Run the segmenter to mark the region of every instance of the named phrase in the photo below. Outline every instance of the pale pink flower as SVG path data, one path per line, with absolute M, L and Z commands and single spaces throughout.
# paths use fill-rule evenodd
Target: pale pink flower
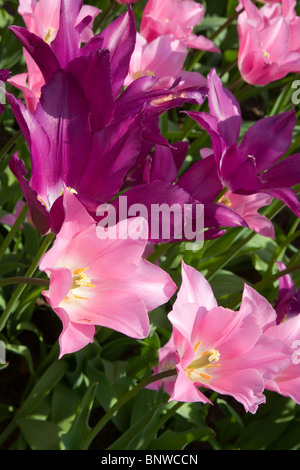
M 60 24 L 60 12 L 61 0 L 19 0 L 18 12 L 23 18 L 25 24 L 28 30 L 41 38 L 50 45 L 53 42 L 58 32 Z M 27 67 L 27 72 L 16 75 L 12 77 L 8 80 L 12 85 L 21 90 L 24 94 L 26 105 L 30 112 L 34 112 L 40 97 L 42 87 L 45 83 L 42 73 L 28 52 L 23 48 L 24 57 Z M 90 16 L 92 19 L 88 25 L 83 30 L 81 36 L 81 41 L 86 42 L 93 37 L 92 27 L 94 18 L 100 13 L 99 9 L 90 5 L 83 5 L 77 18 L 77 22 L 75 26 L 79 24 L 86 17 Z
M 206 85 L 206 80 L 199 72 L 190 72 L 182 70 L 188 53 L 187 47 L 179 40 L 174 38 L 170 35 L 159 36 L 152 41 L 148 43 L 144 37 L 139 33 L 137 33 L 136 46 L 131 58 L 128 75 L 124 83 L 126 87 L 136 79 L 145 76 L 153 76 L 158 78 L 155 88 L 171 87 L 176 79 L 180 77 L 180 81 L 176 87 L 176 89 L 189 86 L 199 86 L 201 87 Z
M 297 16 L 295 10 L 296 0 L 283 0 L 282 3 L 276 2 L 265 4 L 262 8 L 258 8 L 251 0 L 240 0 L 239 8 L 243 7 L 245 10 L 238 17 L 239 50 L 238 59 L 238 64 L 240 72 L 244 80 L 249 83 L 255 85 L 265 85 L 269 83 L 280 79 L 284 77 L 289 73 L 300 73 L 300 17 Z
M 0 219 L 0 223 L 5 224 L 11 226 L 13 226 L 21 212 L 25 205 L 25 202 L 22 200 L 18 200 L 16 203 L 15 208 L 15 212 L 10 214 L 3 215 Z M 26 217 L 27 222 L 33 225 L 32 220 L 29 213 L 28 213 Z M 23 225 L 21 225 L 19 229 L 23 229 Z
M 259 405 L 265 402 L 264 390 L 266 380 L 271 380 L 291 364 L 291 349 L 280 340 L 263 334 L 263 331 L 276 323 L 276 313 L 267 300 L 250 287 L 245 284 L 241 306 L 238 312 L 218 306 L 211 287 L 202 274 L 182 261 L 182 283 L 172 310 L 168 316 L 173 326 L 173 340 L 176 350 L 167 343 L 168 352 L 160 352 L 160 366 L 157 370 L 173 368 L 176 361 L 177 377 L 168 381 L 168 391 L 171 400 L 189 402 L 198 401 L 206 403 L 211 402 L 202 391 L 207 388 L 221 394 L 230 395 L 243 404 L 245 410 L 255 413 Z
M 246 222 L 250 229 L 266 237 L 275 238 L 275 232 L 273 224 L 269 219 L 258 212 L 261 207 L 267 206 L 272 203 L 273 198 L 267 194 L 261 193 L 257 193 L 250 195 L 241 195 L 232 193 L 227 191 L 218 202 L 225 204 L 241 216 Z
M 193 34 L 193 27 L 200 24 L 204 16 L 205 12 L 204 8 L 201 4 L 197 3 L 192 0 L 149 0 L 144 10 L 141 23 L 140 32 L 149 43 L 159 36 L 170 35 L 184 43 L 186 47 L 215 52 L 219 52 L 219 49 L 215 46 L 211 40 L 203 36 Z
M 285 342 L 292 350 L 292 363 L 272 380 L 268 380 L 266 383 L 266 389 L 272 390 L 284 396 L 292 398 L 296 403 L 300 404 L 300 313 L 297 315 L 288 317 L 278 325 L 269 328 L 264 332 L 267 335 Z
M 107 228 L 97 227 L 95 222 L 73 193 L 66 189 L 64 196 L 65 219 L 61 229 L 52 247 L 41 259 L 40 270 L 46 272 L 50 278 L 49 290 L 42 292 L 52 308 L 62 320 L 63 329 L 59 339 L 60 347 L 60 356 L 77 351 L 92 341 L 95 333 L 95 325 L 111 328 L 128 336 L 141 339 L 149 335 L 149 321 L 148 312 L 167 302 L 176 290 L 176 286 L 168 274 L 159 267 L 150 263 L 142 257 L 147 243 L 147 224 L 144 218 L 135 218 L 121 221 L 118 225 Z

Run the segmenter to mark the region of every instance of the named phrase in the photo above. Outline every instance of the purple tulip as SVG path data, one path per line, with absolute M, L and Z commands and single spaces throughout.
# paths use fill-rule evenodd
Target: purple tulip
M 222 82 L 213 68 L 208 76 L 208 93 L 209 113 L 192 111 L 186 113 L 209 133 L 211 138 L 212 150 L 214 158 L 210 163 L 213 167 L 213 160 L 216 167 L 213 171 L 214 179 L 218 176 L 222 187 L 226 187 L 232 193 L 244 195 L 248 195 L 262 192 L 283 201 L 299 218 L 300 215 L 300 205 L 297 195 L 292 187 L 300 182 L 300 154 L 295 154 L 282 159 L 289 148 L 292 141 L 292 133 L 296 123 L 295 111 L 289 111 L 273 116 L 260 119 L 246 132 L 240 143 L 238 143 L 242 120 L 239 104 L 233 94 L 223 87 Z M 196 166 L 195 169 L 195 176 L 190 175 L 189 185 L 193 185 L 193 179 L 199 178 Z M 205 164 L 198 162 L 199 167 Z M 195 197 L 199 196 L 194 192 Z
M 30 180 L 25 179 L 26 171 L 24 162 L 15 154 L 11 157 L 10 168 L 18 180 L 30 209 L 33 222 L 43 236 L 50 230 L 57 234 L 63 219 L 62 195 L 66 187 L 72 191 L 91 213 L 95 213 L 98 205 L 114 198 L 122 188 L 128 172 L 142 155 L 146 158 L 141 149 L 157 144 L 168 145 L 160 133 L 158 119 L 161 114 L 169 109 L 188 103 L 201 104 L 206 97 L 206 88 L 191 88 L 175 91 L 176 83 L 170 88 L 158 89 L 154 86 L 158 80 L 153 77 L 142 77 L 130 85 L 124 92 L 120 93 L 128 71 L 131 55 L 134 49 L 136 33 L 134 15 L 130 9 L 106 27 L 100 34 L 93 37 L 80 49 L 79 29 L 73 26 L 82 2 L 76 0 L 76 5 L 67 0 L 61 3 L 60 27 L 51 46 L 34 34 L 21 27 L 11 28 L 40 69 L 45 81 L 36 110 L 32 114 L 23 103 L 8 92 L 7 98 L 25 138 L 31 155 L 31 173 Z

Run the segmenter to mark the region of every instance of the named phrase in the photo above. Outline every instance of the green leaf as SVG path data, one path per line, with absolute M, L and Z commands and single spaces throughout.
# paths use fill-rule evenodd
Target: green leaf
M 107 379 L 110 384 L 112 384 L 118 380 L 126 375 L 126 371 L 127 363 L 126 361 L 112 361 L 114 362 L 108 361 L 103 359 L 102 361 L 103 363 Z
M 183 450 L 187 445 L 196 440 L 202 439 L 203 440 L 207 440 L 214 437 L 214 431 L 208 427 L 199 427 L 183 432 L 175 432 L 171 430 L 166 431 L 159 437 L 150 443 L 147 449 L 150 450 Z
M 61 450 L 61 445 L 60 436 L 61 430 L 59 426 L 55 423 L 48 421 L 36 420 L 29 418 L 23 418 L 18 421 L 19 427 L 24 438 L 32 450 Z
M 286 430 L 295 418 L 298 409 L 298 405 L 294 401 L 276 394 L 268 394 L 266 405 L 262 405 L 255 416 L 250 421 L 235 443 L 237 447 L 243 450 L 265 450 L 281 437 L 285 435 Z
M 76 417 L 73 423 L 69 432 L 62 435 L 62 440 L 67 450 L 78 450 L 81 444 L 88 435 L 91 429 L 88 424 L 90 413 L 93 405 L 98 383 L 93 383 L 87 390 L 84 395 L 77 412 Z
M 69 386 L 65 384 L 60 382 L 56 386 L 53 391 L 52 397 L 51 408 L 51 420 L 59 425 L 62 430 L 66 433 L 69 431 L 73 421 L 74 421 L 77 410 L 80 403 L 80 396 L 78 392 L 74 390 Z
M 100 405 L 106 412 L 116 403 L 119 398 L 129 391 L 133 383 L 128 377 L 124 377 L 112 384 L 109 383 L 105 373 L 95 368 L 88 364 L 86 370 L 86 374 L 91 382 L 97 382 L 101 383 L 101 387 L 98 388 L 96 392 L 96 398 Z M 113 422 L 121 432 L 127 431 L 130 421 L 130 412 L 132 404 L 130 401 L 124 405 L 112 419 Z
M 138 420 L 111 445 L 107 450 L 137 450 L 142 446 L 145 435 L 145 428 L 146 430 L 150 427 L 153 426 L 158 422 L 161 409 L 162 405 L 158 406 L 158 407 L 150 409 L 145 413 L 143 417 Z

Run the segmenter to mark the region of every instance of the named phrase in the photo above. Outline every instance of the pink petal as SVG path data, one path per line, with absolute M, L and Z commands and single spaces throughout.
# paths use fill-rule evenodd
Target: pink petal
M 192 303 L 196 303 L 200 307 L 204 307 L 208 310 L 218 305 L 214 295 L 212 289 L 210 285 L 203 275 L 198 271 L 192 267 L 187 265 L 182 261 L 182 283 L 179 291 L 177 297 L 174 307 L 180 308 L 182 304 Z

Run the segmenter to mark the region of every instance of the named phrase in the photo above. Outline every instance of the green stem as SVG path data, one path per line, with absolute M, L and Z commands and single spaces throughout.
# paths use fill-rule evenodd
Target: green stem
M 28 211 L 28 206 L 26 203 L 16 220 L 14 224 L 11 228 L 8 234 L 0 247 L 0 260 L 1 260 L 10 244 L 13 240 L 20 226 L 24 220 Z
M 156 381 L 164 379 L 178 374 L 175 368 L 154 375 L 146 378 L 136 385 L 133 389 L 129 390 L 126 394 L 119 398 L 119 399 L 107 412 L 102 418 L 94 427 L 89 434 L 82 444 L 80 450 L 87 450 L 92 442 L 98 434 L 120 408 L 128 401 L 133 397 L 141 390 L 150 384 Z
M 219 202 L 224 195 L 225 195 L 228 190 L 227 186 L 226 188 L 225 186 L 220 192 L 214 201 L 214 203 L 215 203 Z
M 8 303 L 5 310 L 0 318 L 0 331 L 2 331 L 11 313 L 13 312 L 16 305 L 26 286 L 26 284 L 20 284 L 16 289 L 13 294 Z M 42 244 L 35 257 L 25 274 L 25 277 L 32 277 L 34 274 L 38 266 L 40 260 L 43 255 L 47 250 L 55 238 L 55 234 L 49 233 L 45 238 Z
M 4 146 L 1 150 L 0 153 L 0 162 L 4 157 L 11 149 L 17 141 L 22 135 L 21 131 L 20 130 L 16 132 Z
M 13 284 L 27 284 L 40 286 L 49 287 L 50 280 L 36 278 L 24 277 L 8 277 L 10 278 L 0 279 L 0 287 L 1 287 Z
M 284 270 L 278 272 L 265 278 L 253 285 L 254 290 L 259 290 L 280 278 L 281 277 L 285 275 L 296 271 L 300 271 L 300 263 L 296 263 L 291 265 Z
M 234 21 L 237 19 L 240 14 L 244 9 L 240 10 L 242 11 L 237 12 L 233 15 L 222 25 L 213 33 L 209 39 L 212 41 L 225 29 Z M 192 70 L 194 66 L 200 59 L 204 53 L 204 51 L 197 51 L 192 58 L 191 62 L 187 68 L 188 71 Z

